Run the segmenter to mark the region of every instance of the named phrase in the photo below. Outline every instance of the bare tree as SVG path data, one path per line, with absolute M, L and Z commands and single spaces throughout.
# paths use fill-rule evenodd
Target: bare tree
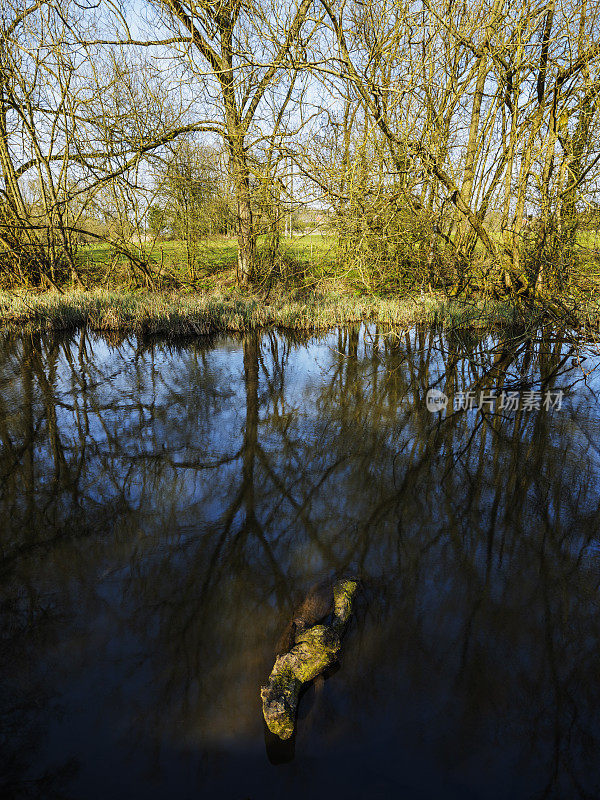
M 291 6 L 282 2 L 262 3 L 233 0 L 217 3 L 194 3 L 178 0 L 156 0 L 155 6 L 165 13 L 165 20 L 171 29 L 186 37 L 186 42 L 177 45 L 177 53 L 195 93 L 201 93 L 200 100 L 211 105 L 214 115 L 213 129 L 222 137 L 228 152 L 231 178 L 235 192 L 237 205 L 238 266 L 240 283 L 251 283 L 254 277 L 257 229 L 253 211 L 253 170 L 251 152 L 253 146 L 270 136 L 279 113 L 291 100 L 290 89 L 314 25 L 306 31 L 313 0 L 301 0 Z M 261 118 L 266 118 L 266 126 L 261 127 Z
M 4 268 L 13 272 L 18 280 L 43 285 L 46 280 L 58 288 L 67 273 L 78 275 L 75 255 L 79 233 L 104 238 L 85 226 L 86 212 L 100 191 L 119 181 L 130 189 L 138 182 L 140 166 L 149 154 L 193 127 L 182 123 L 182 116 L 150 64 L 137 53 L 119 46 L 101 47 L 92 35 L 98 21 L 82 11 L 78 4 L 39 0 L 28 5 L 25 0 L 2 0 L 2 25 L 0 32 L 0 163 L 3 182 L 0 227 L 0 241 L 5 253 Z M 128 255 L 143 269 L 143 262 L 129 251 Z
M 458 291 L 473 283 L 473 257 L 478 251 L 485 256 L 476 283 L 487 285 L 489 277 L 502 277 L 506 288 L 540 288 L 545 277 L 527 254 L 531 215 L 547 221 L 557 212 L 567 241 L 566 219 L 576 220 L 572 192 L 581 189 L 583 180 L 594 180 L 598 140 L 595 134 L 598 63 L 597 8 L 590 10 L 584 0 L 575 9 L 558 9 L 552 0 L 541 7 L 528 2 L 518 7 L 502 0 L 484 0 L 473 6 L 441 0 L 429 0 L 410 6 L 396 0 L 375 0 L 368 4 L 322 0 L 337 58 L 319 71 L 339 103 L 362 103 L 388 146 L 395 173 L 411 173 L 410 194 L 420 185 L 420 199 L 430 211 L 437 238 L 454 258 Z M 551 175 L 558 176 L 552 189 Z

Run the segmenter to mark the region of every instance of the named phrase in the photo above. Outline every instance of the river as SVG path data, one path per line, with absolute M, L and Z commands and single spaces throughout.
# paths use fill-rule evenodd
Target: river
M 490 333 L 420 329 L 389 335 L 371 325 L 303 338 L 276 332 L 169 342 L 125 336 L 102 339 L 83 330 L 73 335 L 0 336 L 0 782 L 6 797 L 25 798 L 352 798 L 584 798 L 600 794 L 600 459 L 599 350 L 551 330 Z M 362 585 L 340 662 L 320 691 L 310 688 L 301 700 L 296 738 L 280 748 L 264 733 L 259 692 L 273 665 L 275 644 L 295 605 L 314 582 L 344 574 L 357 575 Z M 442 411 L 428 409 L 427 392 L 433 388 L 448 399 Z

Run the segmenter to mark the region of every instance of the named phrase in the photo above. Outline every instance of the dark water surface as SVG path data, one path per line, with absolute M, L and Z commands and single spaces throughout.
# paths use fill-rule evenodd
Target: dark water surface
M 129 338 L 111 343 L 82 332 L 69 338 L 0 337 L 0 780 L 2 797 L 37 798 L 396 798 L 560 798 L 600 796 L 600 407 L 597 351 L 590 345 L 577 355 L 570 344 L 547 332 L 530 338 L 416 331 L 384 339 L 372 327 L 299 341 L 277 333 L 172 344 Z M 316 580 L 352 571 L 364 586 L 337 672 L 303 697 L 294 753 L 277 751 L 266 741 L 258 692 L 273 665 L 273 648 L 294 604 Z M 453 396 L 465 389 L 565 390 L 562 408 L 429 413 L 424 396 L 432 385 Z

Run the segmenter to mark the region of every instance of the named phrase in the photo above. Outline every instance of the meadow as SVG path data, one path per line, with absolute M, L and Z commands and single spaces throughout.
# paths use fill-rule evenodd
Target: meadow
M 595 256 L 595 244 L 584 231 L 581 235 L 582 258 L 574 287 L 559 298 L 494 297 L 470 292 L 459 294 L 435 290 L 426 284 L 390 290 L 372 290 L 359 264 L 343 265 L 334 236 L 314 233 L 281 240 L 277 262 L 267 261 L 266 242 L 258 240 L 258 278 L 252 287 L 240 287 L 237 271 L 236 239 L 216 238 L 191 248 L 180 241 L 130 243 L 120 250 L 107 245 L 81 244 L 77 254 L 77 274 L 58 290 L 54 287 L 30 288 L 5 287 L 0 292 L 0 325 L 5 329 L 32 331 L 69 330 L 84 326 L 100 331 L 121 331 L 178 336 L 214 333 L 220 331 L 239 332 L 272 326 L 305 332 L 368 321 L 397 329 L 422 324 L 450 327 L 503 327 L 511 325 L 537 325 L 545 321 L 562 321 L 581 329 L 596 329 L 600 320 L 600 307 L 593 288 L 600 283 L 600 273 Z

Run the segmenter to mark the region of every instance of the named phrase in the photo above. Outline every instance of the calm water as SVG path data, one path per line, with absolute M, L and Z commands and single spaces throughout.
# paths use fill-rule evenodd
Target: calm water
M 71 338 L 0 338 L 0 783 L 7 798 L 100 798 L 484 798 L 597 797 L 600 793 L 600 396 L 599 356 L 592 346 L 579 351 L 547 332 L 529 339 L 415 331 L 387 339 L 371 327 L 299 341 L 277 334 L 167 344 L 130 338 L 110 342 L 82 332 Z M 273 664 L 273 648 L 294 604 L 317 579 L 349 572 L 361 576 L 363 589 L 337 672 L 302 699 L 296 741 L 280 751 L 265 736 L 258 693 Z M 456 391 L 489 389 L 565 391 L 562 409 L 451 411 Z M 428 412 L 424 397 L 431 386 L 450 395 L 450 408 L 440 415 Z

